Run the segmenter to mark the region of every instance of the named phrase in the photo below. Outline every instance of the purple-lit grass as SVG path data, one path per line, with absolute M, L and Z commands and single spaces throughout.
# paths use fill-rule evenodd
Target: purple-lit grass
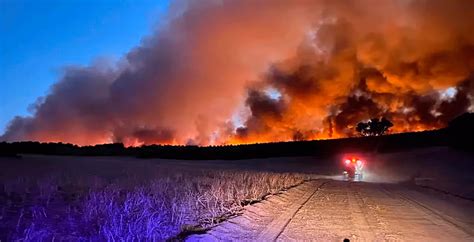
M 151 180 L 141 181 L 135 177 L 129 177 L 108 181 L 92 176 L 70 177 L 48 176 L 42 179 L 35 181 L 22 177 L 9 181 L 4 181 L 0 209 L 1 222 L 0 235 L 8 240 L 50 240 L 54 239 L 71 240 L 142 240 L 147 239 L 162 240 L 171 238 L 186 230 L 202 229 L 213 225 L 224 218 L 238 213 L 244 205 L 252 201 L 261 199 L 266 195 L 302 182 L 307 177 L 299 174 L 232 171 L 217 171 L 195 172 L 186 171 L 177 173 L 159 172 Z

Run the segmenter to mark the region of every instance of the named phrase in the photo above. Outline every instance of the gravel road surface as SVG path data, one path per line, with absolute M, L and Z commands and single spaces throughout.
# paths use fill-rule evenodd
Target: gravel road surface
M 246 207 L 242 215 L 231 219 L 213 228 L 205 234 L 188 236 L 187 241 L 341 241 L 347 237 L 351 241 L 474 241 L 474 202 L 446 194 L 431 191 L 408 184 L 389 184 L 325 180 L 321 179 L 308 182 L 259 203 Z

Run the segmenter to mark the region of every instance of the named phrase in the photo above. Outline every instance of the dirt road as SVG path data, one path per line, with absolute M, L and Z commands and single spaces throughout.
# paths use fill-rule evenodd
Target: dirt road
M 467 200 L 409 185 L 335 181 L 329 180 L 315 180 L 289 190 L 279 195 L 270 197 L 267 201 L 247 207 L 242 215 L 229 220 L 217 226 L 205 234 L 187 237 L 189 241 L 203 240 L 208 241 L 305 241 L 341 241 L 345 238 L 355 241 L 474 241 L 474 202 Z

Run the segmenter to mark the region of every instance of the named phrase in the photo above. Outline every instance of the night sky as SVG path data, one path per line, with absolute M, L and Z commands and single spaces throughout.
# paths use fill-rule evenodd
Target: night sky
M 115 61 L 120 58 L 130 49 L 139 44 L 141 39 L 161 24 L 169 4 L 167 0 L 122 0 L 118 1 L 106 0 L 95 1 L 89 0 L 73 0 L 69 1 L 49 0 L 0 0 L 0 66 L 0 133 L 4 132 L 7 124 L 15 115 L 29 115 L 28 108 L 37 98 L 47 94 L 51 85 L 57 81 L 65 66 L 83 66 L 95 61 Z

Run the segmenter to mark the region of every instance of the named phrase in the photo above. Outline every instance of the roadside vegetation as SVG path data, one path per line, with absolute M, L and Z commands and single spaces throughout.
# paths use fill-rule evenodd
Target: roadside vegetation
M 189 232 L 204 231 L 226 218 L 238 214 L 245 205 L 262 199 L 267 195 L 277 193 L 286 188 L 299 184 L 309 176 L 295 173 L 279 173 L 236 171 L 184 171 L 174 172 L 167 170 L 156 170 L 152 179 L 144 179 L 137 174 L 115 179 L 106 179 L 91 175 L 71 176 L 59 173 L 44 175 L 41 179 L 25 177 L 1 181 L 0 200 L 0 240 L 32 240 L 37 241 L 66 240 L 70 241 L 85 240 L 101 241 L 106 240 L 163 240 L 180 238 Z

